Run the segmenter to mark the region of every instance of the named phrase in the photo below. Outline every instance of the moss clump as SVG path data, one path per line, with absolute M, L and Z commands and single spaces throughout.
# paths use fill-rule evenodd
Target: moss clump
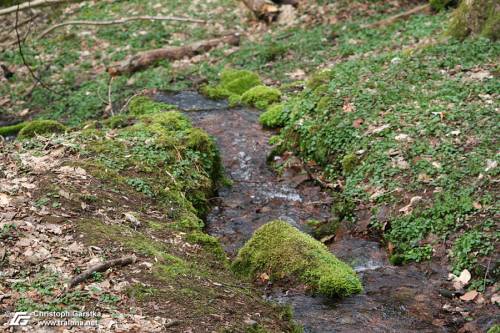
M 68 129 L 59 122 L 51 120 L 35 120 L 26 124 L 19 132 L 18 137 L 22 139 L 25 138 L 30 138 L 36 135 L 40 135 L 52 133 L 59 133 L 64 132 Z
M 131 99 L 128 109 L 130 113 L 134 115 L 140 115 L 156 113 L 173 109 L 174 107 L 170 105 L 162 103 L 156 102 L 145 96 L 138 96 Z
M 343 171 L 343 173 L 347 175 L 348 174 L 352 172 L 356 167 L 358 164 L 358 158 L 355 154 L 351 153 L 344 156 L 341 162 Z
M 122 114 L 121 115 L 117 115 L 109 118 L 103 121 L 103 125 L 112 129 L 116 129 L 126 127 L 131 125 L 135 122 L 136 118 L 136 117 L 130 115 Z
M 180 113 L 178 112 L 163 112 L 160 113 L 145 115 L 139 118 L 141 122 L 130 128 L 140 131 L 149 131 L 155 134 L 163 134 L 167 131 L 175 132 L 176 131 L 184 131 L 192 128 L 189 119 Z
M 220 75 L 220 83 L 215 86 L 204 86 L 202 89 L 202 93 L 211 98 L 218 99 L 229 98 L 233 105 L 239 101 L 240 96 L 250 89 L 261 84 L 261 80 L 257 74 L 247 70 L 225 69 Z
M 262 113 L 259 117 L 259 122 L 264 126 L 270 128 L 274 128 L 283 126 L 284 124 L 283 116 L 284 106 L 283 104 L 276 104 L 269 107 L 266 112 Z
M 254 87 L 246 92 L 241 96 L 241 100 L 244 104 L 256 107 L 260 109 L 265 109 L 269 106 L 280 101 L 281 97 L 281 93 L 278 89 L 269 87 L 263 85 L 259 85 Z
M 26 126 L 26 123 L 23 122 L 18 124 L 0 127 L 0 136 L 4 136 L 4 137 L 16 135 L 22 128 Z
M 254 277 L 260 273 L 267 272 L 274 281 L 283 279 L 297 280 L 310 286 L 313 291 L 328 296 L 347 296 L 362 291 L 362 285 L 352 268 L 332 255 L 324 245 L 308 235 L 301 232 L 297 229 L 282 221 L 273 221 L 259 228 L 252 237 L 239 252 L 232 266 L 234 271 L 246 277 Z
M 492 39 L 493 40 L 498 40 L 500 36 L 500 10 L 499 10 L 495 0 L 468 0 L 466 1 L 462 1 L 457 9 L 453 13 L 448 30 L 448 34 L 459 39 L 463 39 L 470 35 L 477 35 Z
M 187 235 L 186 240 L 191 243 L 199 244 L 207 251 L 213 254 L 216 258 L 225 262 L 226 260 L 226 255 L 218 239 L 212 236 L 199 231 L 195 231 Z

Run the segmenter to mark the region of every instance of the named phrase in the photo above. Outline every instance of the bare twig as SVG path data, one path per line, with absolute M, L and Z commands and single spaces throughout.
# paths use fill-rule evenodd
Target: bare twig
M 367 29 L 369 29 L 381 26 L 386 26 L 391 24 L 399 20 L 404 19 L 405 19 L 410 16 L 418 13 L 426 11 L 431 8 L 429 3 L 424 5 L 418 6 L 411 9 L 407 11 L 376 22 L 371 24 L 363 25 L 362 28 Z
M 112 20 L 102 21 L 95 21 L 79 20 L 63 22 L 52 26 L 48 28 L 39 34 L 38 38 L 42 38 L 54 30 L 63 26 L 76 25 L 106 26 L 111 25 L 121 24 L 133 21 L 141 20 L 160 21 L 175 21 L 182 22 L 197 23 L 206 24 L 208 21 L 197 19 L 188 18 L 169 16 L 134 16 Z
M 49 6 L 55 4 L 68 3 L 73 1 L 67 0 L 33 0 L 35 1 L 30 1 L 24 2 L 24 3 L 2 9 L 0 9 L 0 16 L 16 12 L 17 11 L 38 7 L 45 6 Z
M 135 97 L 143 95 L 147 92 L 147 89 L 144 89 L 136 93 L 128 98 L 126 102 L 122 107 L 118 113 L 121 113 L 125 111 L 125 110 L 128 106 L 131 100 Z
M 20 36 L 18 27 L 19 17 L 19 8 L 22 6 L 19 4 L 17 5 L 18 9 L 15 13 L 16 13 L 15 22 L 15 29 L 17 41 L 17 44 L 20 55 L 24 65 L 28 70 L 33 79 L 46 89 L 56 94 L 60 95 L 60 94 L 54 91 L 40 80 L 33 71 L 31 67 L 27 62 L 23 52 L 22 45 L 21 37 Z M 26 38 L 27 36 L 23 37 Z M 29 1 L 28 4 L 30 3 Z
M 135 263 L 137 257 L 134 256 L 126 257 L 107 261 L 100 264 L 94 266 L 86 270 L 72 279 L 69 284 L 69 289 L 75 286 L 89 278 L 93 273 L 98 272 L 103 272 L 107 270 L 112 267 L 119 266 L 124 266 L 130 264 Z
M 112 99 L 112 86 L 113 78 L 115 78 L 111 76 L 109 80 L 108 87 L 108 105 L 110 112 L 111 115 L 114 116 L 113 106 Z

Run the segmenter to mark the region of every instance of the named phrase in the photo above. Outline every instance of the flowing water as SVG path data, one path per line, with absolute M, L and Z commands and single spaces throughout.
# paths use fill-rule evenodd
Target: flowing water
M 258 122 L 258 111 L 248 108 L 229 108 L 225 102 L 210 101 L 194 92 L 185 92 L 178 94 L 156 94 L 156 99 L 176 106 L 185 112 L 195 126 L 202 128 L 216 138 L 226 172 L 234 182 L 231 187 L 221 189 L 207 220 L 207 232 L 219 238 L 228 253 L 233 256 L 259 226 L 274 219 L 284 220 L 305 232 L 311 231 L 305 222 L 311 219 L 323 221 L 330 217 L 329 196 L 300 170 L 291 168 L 280 176 L 268 167 L 267 158 L 271 150 L 268 140 L 275 133 L 262 129 Z M 308 295 L 304 290 L 269 285 L 263 290 L 264 296 L 271 300 L 292 305 L 294 309 L 295 317 L 304 327 L 306 332 L 454 332 L 453 325 L 443 319 L 442 301 L 437 291 L 445 273 L 444 268 L 434 264 L 415 266 L 396 267 L 389 264 L 385 250 L 376 242 L 345 234 L 336 237 L 329 247 L 336 256 L 351 264 L 361 277 L 365 288 L 364 293 L 340 300 Z

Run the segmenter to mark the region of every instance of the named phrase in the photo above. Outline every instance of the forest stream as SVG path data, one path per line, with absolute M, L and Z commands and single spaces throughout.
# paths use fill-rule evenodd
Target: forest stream
M 177 106 L 190 118 L 194 125 L 203 129 L 216 138 L 227 176 L 233 181 L 233 186 L 220 189 L 207 220 L 207 232 L 219 238 L 229 256 L 233 256 L 258 227 L 272 220 L 281 219 L 305 232 L 311 231 L 305 221 L 312 220 L 326 220 L 330 217 L 329 196 L 311 180 L 288 169 L 280 176 L 269 167 L 267 160 L 272 148 L 268 142 L 273 132 L 262 128 L 258 121 L 258 111 L 244 107 L 230 108 L 225 102 L 208 100 L 194 92 L 183 92 L 176 94 L 159 93 L 155 96 L 156 100 Z M 352 265 L 363 280 L 364 293 L 339 300 L 309 295 L 303 290 L 291 289 L 286 286 L 274 286 L 270 284 L 263 286 L 263 298 L 293 306 L 295 319 L 304 326 L 305 332 L 359 332 L 360 326 L 367 332 L 448 332 L 441 326 L 442 310 L 438 284 L 446 273 L 443 268 L 430 264 L 417 266 L 411 265 L 400 267 L 393 266 L 389 263 L 385 249 L 381 248 L 378 242 L 346 234 L 336 236 L 327 246 L 336 256 Z

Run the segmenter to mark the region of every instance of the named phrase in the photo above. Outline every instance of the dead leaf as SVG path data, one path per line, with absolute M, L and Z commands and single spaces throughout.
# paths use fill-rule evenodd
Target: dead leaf
M 496 304 L 500 305 L 500 294 L 494 294 L 491 298 L 491 302 L 492 304 Z
M 343 106 L 343 111 L 347 113 L 350 113 L 355 111 L 356 110 L 354 104 L 353 104 L 349 102 L 345 102 Z
M 471 278 L 471 273 L 466 269 L 464 269 L 461 273 L 459 277 L 457 279 L 465 285 L 467 285 Z
M 402 133 L 400 134 L 399 134 L 395 136 L 395 140 L 401 142 L 409 142 L 413 140 L 409 137 L 409 135 Z
M 390 126 L 389 124 L 385 124 L 374 128 L 370 128 L 367 132 L 369 134 L 377 134 L 385 130 L 386 129 L 390 128 Z
M 7 195 L 3 193 L 0 193 L 0 207 L 5 208 L 9 206 L 10 206 L 11 200 L 11 198 Z
M 422 182 L 425 182 L 426 183 L 431 181 L 432 179 L 428 174 L 424 173 L 420 173 L 418 176 L 418 180 Z
M 498 164 L 499 163 L 495 160 L 488 160 L 487 159 L 486 164 L 485 172 L 487 172 L 496 168 Z
M 479 202 L 473 202 L 473 206 L 474 208 L 479 210 L 480 208 L 481 210 L 482 206 Z
M 364 122 L 365 121 L 361 118 L 356 118 L 358 119 L 354 120 L 352 126 L 355 128 L 359 128 Z
M 408 214 L 416 204 L 422 200 L 422 197 L 420 196 L 415 196 L 410 199 L 410 203 L 399 210 L 399 212 L 401 212 L 405 214 Z
M 459 290 L 466 286 L 469 282 L 471 278 L 471 273 L 466 269 L 464 269 L 458 277 L 451 275 L 453 278 L 453 285 L 456 290 Z
M 293 80 L 302 80 L 305 78 L 306 74 L 302 69 L 297 69 L 294 71 L 286 74 Z
M 479 293 L 475 290 L 473 290 L 465 293 L 464 295 L 460 296 L 460 299 L 464 301 L 470 301 L 474 300 Z
M 262 282 L 267 282 L 270 278 L 268 274 L 264 272 L 265 273 L 260 274 L 259 279 Z

